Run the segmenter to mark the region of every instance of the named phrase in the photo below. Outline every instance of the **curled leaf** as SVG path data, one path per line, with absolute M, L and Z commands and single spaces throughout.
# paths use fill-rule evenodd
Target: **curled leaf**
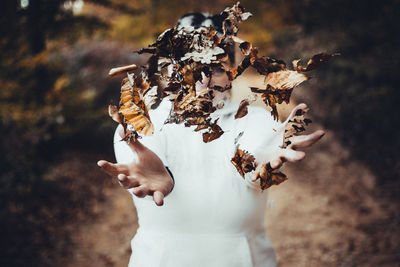
M 302 73 L 300 73 L 296 71 L 284 70 L 280 70 L 280 71 L 269 73 L 265 78 L 265 84 L 269 85 L 273 87 L 278 90 L 288 90 L 292 89 L 300 84 L 305 81 L 309 79 L 309 77 Z
M 235 119 L 241 118 L 248 114 L 248 105 L 250 104 L 249 100 L 245 99 L 244 99 L 240 102 L 239 107 L 236 114 L 235 115 Z
M 312 122 L 310 119 L 305 118 L 304 114 L 302 110 L 298 110 L 293 118 L 289 120 L 286 126 L 285 127 L 284 138 L 282 148 L 286 148 L 287 147 L 291 144 L 291 140 L 290 139 L 294 136 L 306 130 L 306 126 Z
M 339 53 L 331 54 L 325 53 L 321 53 L 313 56 L 307 63 L 306 67 L 299 65 L 299 62 L 302 60 L 298 59 L 293 61 L 292 62 L 294 70 L 298 71 L 302 71 L 304 72 L 313 70 L 317 68 L 326 62 L 332 57 L 335 56 L 340 55 Z
M 244 178 L 245 173 L 251 172 L 251 171 L 255 170 L 255 160 L 254 156 L 247 152 L 247 151 L 237 148 L 236 152 L 234 156 L 231 160 L 231 162 L 236 168 L 240 175 Z
M 120 74 L 124 72 L 126 72 L 137 69 L 137 66 L 134 64 L 130 64 L 132 65 L 121 66 L 123 67 L 112 68 L 109 72 L 109 74 L 108 74 L 110 77 L 113 76 Z
M 252 44 L 249 42 L 245 41 L 240 43 L 239 48 L 240 48 L 242 53 L 245 55 L 249 55 L 252 49 Z
M 263 164 L 260 170 L 259 174 L 257 178 L 260 179 L 260 186 L 262 190 L 264 190 L 272 186 L 273 185 L 278 185 L 288 179 L 287 177 L 284 173 L 277 171 L 273 171 L 272 167 L 271 169 L 269 162 L 268 164 Z
M 122 114 L 118 112 L 118 108 L 114 105 L 113 104 L 109 104 L 108 109 L 109 116 L 115 121 L 120 124 L 124 124 L 123 118 Z
M 210 126 L 210 128 L 208 132 L 203 133 L 203 142 L 207 143 L 212 141 L 220 137 L 224 132 L 221 128 L 217 123 L 218 119 L 216 119 Z
M 136 86 L 132 87 L 127 77 L 123 81 L 121 88 L 121 94 L 120 107 L 119 111 L 122 115 L 125 123 L 132 126 L 139 134 L 148 135 L 153 135 L 154 127 L 150 120 L 147 108 Z

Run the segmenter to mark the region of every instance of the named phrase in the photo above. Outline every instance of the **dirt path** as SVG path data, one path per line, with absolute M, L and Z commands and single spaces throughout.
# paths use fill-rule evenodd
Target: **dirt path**
M 106 201 L 101 206 L 97 207 L 97 215 L 95 219 L 90 219 L 86 224 L 82 225 L 74 237 L 76 246 L 71 260 L 68 266 L 74 267 L 79 266 L 95 266 L 99 267 L 104 266 L 127 266 L 131 252 L 130 241 L 137 229 L 137 220 L 136 211 L 130 195 L 115 183 L 105 190 Z
M 396 205 L 376 197 L 375 177 L 362 164 L 350 158 L 349 153 L 335 138 L 333 133 L 328 131 L 322 142 L 308 151 L 307 158 L 300 164 L 286 164 L 284 171 L 290 179 L 281 185 L 269 188 L 269 203 L 266 213 L 266 218 L 268 235 L 274 245 L 280 266 L 399 266 L 400 260 L 397 227 L 400 216 Z M 115 183 L 105 190 L 107 200 L 99 208 L 98 216 L 81 227 L 74 237 L 77 245 L 69 266 L 126 266 L 130 255 L 130 241 L 137 228 L 135 211 L 130 196 Z M 238 80 L 236 86 L 242 86 L 245 80 Z M 315 129 L 322 128 L 315 122 L 311 127 Z M 234 99 L 238 97 L 237 92 L 233 94 Z M 287 112 L 291 107 L 287 107 L 283 112 Z

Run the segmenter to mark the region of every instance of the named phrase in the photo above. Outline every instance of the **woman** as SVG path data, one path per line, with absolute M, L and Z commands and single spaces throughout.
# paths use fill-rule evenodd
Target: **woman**
M 120 140 L 123 135 L 122 126 L 118 127 L 114 140 L 117 164 L 99 160 L 98 165 L 111 176 L 117 177 L 121 184 L 131 192 L 138 212 L 139 227 L 132 241 L 132 254 L 129 266 L 171 266 L 175 267 L 186 266 L 236 267 L 259 266 L 277 266 L 273 248 L 266 235 L 264 221 L 267 193 L 261 191 L 257 178 L 260 166 L 268 162 L 273 169 L 277 169 L 286 161 L 295 162 L 304 158 L 305 153 L 295 149 L 309 147 L 322 137 L 324 132 L 320 130 L 309 135 L 296 137 L 287 149 L 281 148 L 285 123 L 277 123 L 263 108 L 249 107 L 249 114 L 241 119 L 233 118 L 239 106 L 229 101 L 227 95 L 217 92 L 214 101 L 224 100 L 225 104 L 223 108 L 212 113 L 212 118 L 219 118 L 218 123 L 225 132 L 221 137 L 209 143 L 203 143 L 201 135 L 190 128 L 175 124 L 163 125 L 171 107 L 170 100 L 164 100 L 156 110 L 150 111 L 150 116 L 155 126 L 154 135 L 128 144 Z M 252 173 L 247 174 L 243 180 L 230 161 L 236 151 L 235 140 L 239 133 L 245 130 L 239 142 L 241 148 L 255 155 L 259 167 Z M 203 26 L 212 26 L 218 31 L 218 17 L 196 13 L 183 16 L 178 23 L 179 28 L 194 29 Z M 197 84 L 199 91 L 207 85 L 218 85 L 224 88 L 230 81 L 224 72 L 215 72 L 210 84 L 207 80 Z M 306 104 L 300 104 L 292 112 L 289 119 L 300 109 L 305 110 Z

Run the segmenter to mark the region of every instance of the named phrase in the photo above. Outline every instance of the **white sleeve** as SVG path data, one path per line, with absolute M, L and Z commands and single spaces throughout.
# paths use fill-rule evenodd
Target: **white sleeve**
M 156 154 L 161 159 L 165 166 L 168 166 L 167 158 L 165 153 L 166 143 L 166 137 L 162 130 L 164 122 L 168 115 L 169 107 L 170 103 L 163 101 L 157 109 L 149 111 L 150 118 L 154 126 L 154 134 L 150 136 L 143 136 L 139 141 L 148 148 Z M 123 125 L 119 125 L 116 130 L 114 136 L 114 150 L 116 159 L 118 163 L 128 163 L 133 161 L 131 160 L 137 160 L 137 155 L 129 146 L 126 142 L 121 140 L 121 138 L 118 133 L 119 129 L 121 129 Z
M 166 143 L 166 137 L 161 130 L 165 120 L 168 115 L 169 110 L 168 103 L 161 103 L 159 107 L 155 110 L 149 111 L 150 118 L 154 126 L 154 134 L 151 136 L 145 136 L 139 140 L 140 142 L 152 151 L 160 158 L 164 165 L 164 166 L 168 166 L 167 159 L 165 151 Z M 126 142 L 122 140 L 118 132 L 122 127 L 122 125 L 119 125 L 116 130 L 114 134 L 114 151 L 117 162 L 126 164 L 133 161 L 137 161 L 137 155 L 129 146 Z M 152 201 L 152 196 L 147 196 L 143 198 L 148 201 Z M 132 189 L 128 189 L 128 190 L 136 200 L 138 198 L 132 193 Z

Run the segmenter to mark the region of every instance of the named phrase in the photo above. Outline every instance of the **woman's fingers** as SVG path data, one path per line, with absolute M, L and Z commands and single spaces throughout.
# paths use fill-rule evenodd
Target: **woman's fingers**
M 279 158 L 272 160 L 270 163 L 271 168 L 273 169 L 277 169 L 281 167 L 283 163 L 281 159 L 282 158 Z
M 301 160 L 305 158 L 305 152 L 301 151 L 297 151 L 290 149 L 281 149 L 280 156 L 279 158 L 283 161 L 296 162 Z
M 308 108 L 308 106 L 304 103 L 302 103 L 300 104 L 293 108 L 293 109 L 288 117 L 287 121 L 292 119 L 297 115 L 301 115 L 307 112 Z
M 139 181 L 135 178 L 131 176 L 128 176 L 124 174 L 119 174 L 118 177 L 118 179 L 121 185 L 126 189 L 128 189 L 139 186 L 140 185 Z
M 157 206 L 162 206 L 163 204 L 164 195 L 163 193 L 159 191 L 155 191 L 153 194 L 153 199 Z
M 290 149 L 294 149 L 295 150 L 299 148 L 306 148 L 311 146 L 325 135 L 325 132 L 322 130 L 318 130 L 312 133 L 313 134 L 299 136 L 295 136 L 290 139 L 291 143 L 288 148 Z
M 142 198 L 149 194 L 149 190 L 147 186 L 144 184 L 143 184 L 139 186 L 134 188 L 133 190 L 133 194 L 134 194 L 138 197 Z
M 117 175 L 121 173 L 124 173 L 128 170 L 123 165 L 119 164 L 114 164 L 104 160 L 101 160 L 97 162 L 97 165 L 104 171 L 108 174 L 113 177 L 117 177 Z

